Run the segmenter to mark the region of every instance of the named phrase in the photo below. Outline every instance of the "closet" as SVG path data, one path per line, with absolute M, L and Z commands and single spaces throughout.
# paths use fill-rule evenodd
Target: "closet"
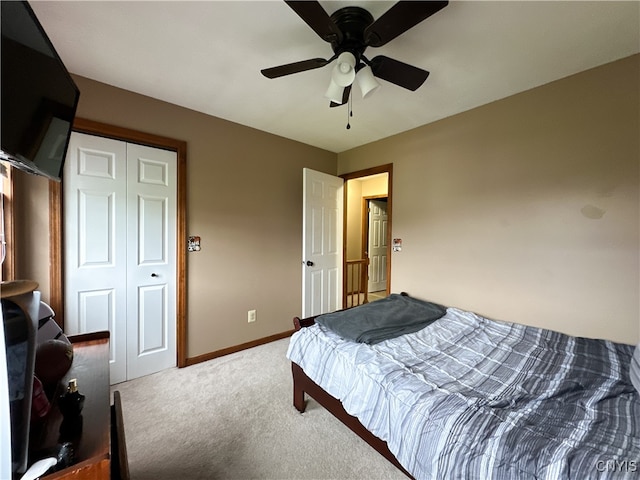
M 105 330 L 110 331 L 110 377 L 113 384 L 159 371 L 176 365 L 176 262 L 177 160 L 176 152 L 117 140 L 74 132 L 70 141 L 63 178 L 64 223 L 64 288 L 65 330 L 69 335 Z

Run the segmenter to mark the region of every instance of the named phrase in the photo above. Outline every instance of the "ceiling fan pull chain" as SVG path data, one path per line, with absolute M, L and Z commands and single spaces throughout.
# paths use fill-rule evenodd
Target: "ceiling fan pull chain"
M 354 116 L 353 115 L 352 108 L 352 97 L 351 92 L 348 99 L 347 108 L 348 114 L 348 118 L 346 128 L 347 130 L 351 128 L 350 123 L 350 117 Z

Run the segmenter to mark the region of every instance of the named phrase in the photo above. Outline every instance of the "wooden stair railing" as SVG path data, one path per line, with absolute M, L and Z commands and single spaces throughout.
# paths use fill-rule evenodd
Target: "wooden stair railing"
M 368 303 L 368 265 L 369 261 L 367 257 L 364 259 L 346 261 L 345 287 L 343 293 L 343 304 L 345 308 L 349 308 L 363 304 Z

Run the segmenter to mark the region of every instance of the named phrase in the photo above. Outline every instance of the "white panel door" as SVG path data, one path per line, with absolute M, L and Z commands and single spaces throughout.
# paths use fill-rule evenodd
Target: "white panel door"
M 387 239 L 388 218 L 387 213 L 387 201 L 371 200 L 369 203 L 369 235 L 368 244 L 369 272 L 368 292 L 373 292 L 386 290 L 387 286 L 387 254 L 388 250 Z
M 343 179 L 305 168 L 303 172 L 303 233 L 302 316 L 307 317 L 342 309 L 342 271 L 343 255 L 342 246 L 343 224 Z
M 177 156 L 175 152 L 128 143 L 128 255 L 127 282 L 128 286 L 127 341 L 128 378 L 134 378 L 152 373 L 176 365 L 176 228 Z
M 127 270 L 126 261 L 127 253 L 126 230 L 127 205 L 126 176 L 126 143 L 74 132 L 71 136 L 64 174 L 65 284 L 65 332 L 71 334 L 108 330 L 110 334 L 110 365 L 111 383 L 126 381 L 126 340 Z
M 65 330 L 72 334 L 109 329 L 111 336 L 110 376 L 113 384 L 158 371 L 176 365 L 176 182 L 177 155 L 173 152 L 73 132 L 64 174 L 65 242 Z

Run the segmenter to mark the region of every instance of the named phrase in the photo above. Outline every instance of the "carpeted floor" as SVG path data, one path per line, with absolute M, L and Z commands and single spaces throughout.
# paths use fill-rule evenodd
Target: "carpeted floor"
M 285 339 L 182 369 L 171 369 L 152 375 L 113 386 L 111 390 L 120 390 L 122 397 L 130 471 L 133 480 L 285 479 L 390 479 L 407 480 L 403 474 L 311 399 L 304 415 L 299 413 L 292 405 L 290 364 L 285 355 L 289 339 Z

